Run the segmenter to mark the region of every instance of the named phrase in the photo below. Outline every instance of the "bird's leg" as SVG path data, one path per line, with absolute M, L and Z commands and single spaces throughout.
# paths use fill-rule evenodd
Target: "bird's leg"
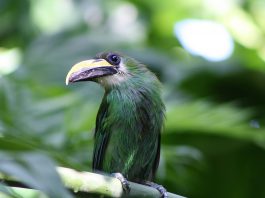
M 147 181 L 145 181 L 142 183 L 153 188 L 157 189 L 160 193 L 162 198 L 168 198 L 168 194 L 166 189 L 161 185 L 157 184 L 153 182 Z
M 129 193 L 130 191 L 130 185 L 127 179 L 120 173 L 112 173 L 111 175 L 119 180 L 120 180 L 120 181 L 122 185 L 122 187 L 125 192 L 125 193 Z

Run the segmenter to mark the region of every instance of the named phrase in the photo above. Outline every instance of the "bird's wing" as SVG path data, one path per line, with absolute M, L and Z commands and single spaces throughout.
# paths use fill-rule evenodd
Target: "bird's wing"
M 96 130 L 95 136 L 95 140 L 93 156 L 93 162 L 92 166 L 93 170 L 101 170 L 103 165 L 103 159 L 105 155 L 106 148 L 109 141 L 109 134 L 111 133 L 105 132 L 97 132 Z
M 157 142 L 157 147 L 155 159 L 152 169 L 152 174 L 151 178 L 152 177 L 151 179 L 153 179 L 153 177 L 154 177 L 159 165 L 160 157 L 160 153 L 161 139 L 161 135 L 159 132 Z
M 106 118 L 108 111 L 108 105 L 105 101 L 104 98 L 100 106 L 97 117 L 95 134 L 94 139 L 95 140 L 94 145 L 93 158 L 92 169 L 95 170 L 101 170 L 103 165 L 103 159 L 105 155 L 106 148 L 108 144 L 110 136 L 110 133 L 102 128 L 102 121 Z

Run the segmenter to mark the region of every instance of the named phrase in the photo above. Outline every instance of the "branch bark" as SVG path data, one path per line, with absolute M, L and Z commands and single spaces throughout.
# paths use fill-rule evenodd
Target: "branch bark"
M 129 182 L 131 190 L 128 194 L 124 194 L 121 183 L 118 179 L 109 176 L 88 172 L 79 172 L 72 169 L 62 167 L 58 167 L 57 170 L 65 186 L 71 189 L 75 192 L 80 192 L 95 193 L 109 196 L 110 197 L 137 197 L 161 197 L 160 193 L 155 189 L 147 186 L 131 182 Z M 183 197 L 172 193 L 168 193 L 168 198 L 185 198 Z

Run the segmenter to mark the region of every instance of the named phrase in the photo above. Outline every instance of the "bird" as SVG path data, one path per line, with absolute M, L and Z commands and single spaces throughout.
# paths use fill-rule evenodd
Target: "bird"
M 128 180 L 134 182 L 150 186 L 156 188 L 160 193 L 162 198 L 168 196 L 166 189 L 162 186 L 153 182 L 159 164 L 160 156 L 161 138 L 165 117 L 165 106 L 161 94 L 161 83 L 153 72 L 150 71 L 145 65 L 134 59 L 118 52 L 107 51 L 97 54 L 94 58 L 82 61 L 74 65 L 69 71 L 66 77 L 66 84 L 84 81 L 89 81 L 99 83 L 105 90 L 104 95 L 97 114 L 94 138 L 94 146 L 92 167 L 93 171 L 101 171 L 112 174 L 120 180 L 125 191 L 129 191 L 130 189 Z

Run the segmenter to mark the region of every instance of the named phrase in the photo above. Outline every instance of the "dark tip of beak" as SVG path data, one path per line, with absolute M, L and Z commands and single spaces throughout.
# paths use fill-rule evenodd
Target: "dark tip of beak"
M 118 72 L 116 68 L 109 66 L 105 67 L 101 67 L 93 68 L 79 72 L 76 72 L 71 75 L 69 79 L 69 81 L 70 83 L 82 81 L 93 81 L 95 79 L 100 77 L 112 75 L 117 73 Z

